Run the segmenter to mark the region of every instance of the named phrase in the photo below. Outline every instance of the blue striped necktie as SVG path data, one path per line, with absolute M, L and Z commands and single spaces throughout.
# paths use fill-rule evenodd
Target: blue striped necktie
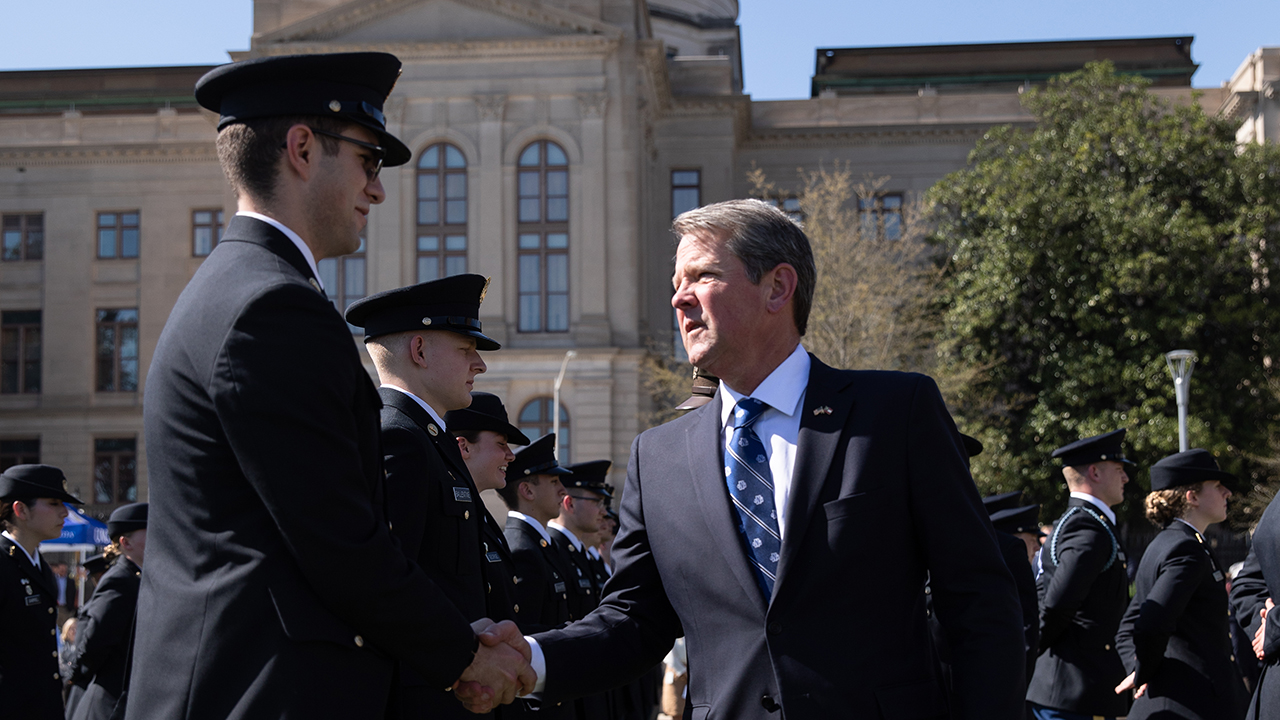
M 774 486 L 764 445 L 752 426 L 768 406 L 758 400 L 749 397 L 739 400 L 730 419 L 734 429 L 725 453 L 725 478 L 739 521 L 738 525 L 766 602 L 771 596 L 776 577 L 781 543 L 774 498 Z

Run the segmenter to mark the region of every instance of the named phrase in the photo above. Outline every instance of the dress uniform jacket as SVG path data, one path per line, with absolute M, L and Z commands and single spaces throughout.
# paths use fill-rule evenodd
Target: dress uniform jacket
M 1089 715 L 1124 716 L 1128 708 L 1128 698 L 1113 691 L 1127 676 L 1115 646 L 1115 636 L 1129 601 L 1126 557 L 1113 524 L 1088 501 L 1071 497 L 1066 511 L 1037 557 L 1040 610 L 1040 653 L 1027 694 L 1028 701 L 1051 708 Z
M 220 242 L 182 292 L 161 335 L 146 380 L 144 415 L 150 476 L 149 543 L 140 599 L 128 715 L 133 720 L 267 717 L 352 718 L 381 717 L 392 684 L 393 659 L 403 661 L 441 689 L 455 681 L 472 660 L 478 641 L 464 616 L 397 544 L 385 519 L 378 393 L 363 366 L 348 327 L 321 291 L 301 253 L 282 232 L 256 219 L 235 215 Z
M 522 619 L 518 626 L 525 635 L 557 627 L 572 619 L 569 611 L 568 577 L 557 550 L 543 539 L 533 527 L 518 518 L 508 517 L 504 532 L 515 565 L 516 575 L 521 580 L 516 587 L 517 601 L 520 606 Z
M 405 552 L 425 571 L 470 622 L 486 616 L 485 582 L 480 568 L 484 560 L 480 536 L 483 505 L 453 436 L 442 429 L 414 399 L 397 389 L 383 387 L 378 390 L 383 402 L 381 421 L 388 519 Z M 454 696 L 407 667 L 400 667 L 392 702 L 394 716 L 405 718 L 465 718 L 473 716 Z
M 550 525 L 548 529 L 555 549 L 560 553 L 564 566 L 568 568 L 569 576 L 568 589 L 570 612 L 574 618 L 583 618 L 598 606 L 599 587 L 589 560 L 585 552 L 576 547 L 565 531 Z M 618 713 L 623 703 L 622 694 L 625 687 L 576 698 L 575 703 L 579 720 L 610 720 L 620 717 Z
M 1280 612 L 1268 612 L 1263 650 L 1266 657 L 1246 717 L 1250 720 L 1268 720 L 1280 716 Z M 1280 501 L 1273 500 L 1260 519 L 1253 536 L 1253 551 L 1267 587 L 1269 598 L 1280 598 Z
M 102 578 L 80 614 L 76 630 L 76 646 L 73 660 L 72 682 L 87 687 L 72 716 L 76 720 L 109 720 L 124 687 L 135 615 L 141 581 L 141 568 L 126 558 L 120 557 Z
M 23 550 L 6 537 L 0 536 L 0 716 L 33 720 L 63 720 L 62 683 L 59 671 L 56 634 L 56 583 L 48 563 L 42 560 L 38 569 L 31 564 Z
M 1247 701 L 1244 683 L 1236 664 L 1230 640 L 1228 602 L 1225 579 L 1202 536 L 1189 524 L 1175 520 L 1154 539 L 1143 555 L 1135 580 L 1135 594 L 1124 616 L 1116 642 L 1127 671 L 1136 672 L 1135 685 L 1148 684 L 1146 692 L 1135 700 L 1128 716 L 1132 720 L 1142 720 L 1174 716 L 1188 720 L 1242 720 Z
M 691 671 L 686 718 L 748 720 L 828 720 L 832 718 L 947 718 L 947 698 L 931 658 L 923 602 L 926 573 L 931 575 L 935 604 L 955 657 L 958 714 L 952 720 L 1016 720 L 1024 716 L 1022 631 L 1015 585 L 1000 556 L 991 526 L 966 466 L 963 445 L 934 383 L 925 376 L 905 373 L 834 370 L 813 359 L 803 402 L 777 580 L 771 598 L 764 598 L 747 557 L 724 478 L 721 392 L 711 403 L 639 436 L 633 443 L 621 508 L 621 528 L 612 550 L 616 568 L 601 606 L 584 620 L 537 637 L 547 662 L 544 698 L 557 699 L 596 692 L 649 671 L 684 634 Z
M 501 527 L 489 513 L 482 502 L 480 506 L 482 514 L 481 538 L 484 557 L 482 569 L 486 590 L 486 616 L 496 621 L 509 620 L 521 624 L 521 610 L 517 593 L 518 575 L 515 562 Z

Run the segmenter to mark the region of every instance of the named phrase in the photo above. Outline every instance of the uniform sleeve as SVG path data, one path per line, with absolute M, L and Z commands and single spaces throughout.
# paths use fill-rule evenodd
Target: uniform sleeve
M 1251 637 L 1256 633 L 1261 621 L 1259 613 L 1270 595 L 1253 547 L 1251 547 L 1240 570 L 1231 583 L 1230 600 L 1236 619 Z
M 1177 544 L 1160 564 L 1155 581 L 1141 604 L 1137 606 L 1133 625 L 1134 666 L 1130 669 L 1136 672 L 1135 684 L 1140 685 L 1149 681 L 1158 673 L 1168 642 L 1197 587 L 1212 573 L 1212 563 L 1197 543 L 1185 542 Z
M 81 613 L 77 626 L 77 638 L 71 662 L 73 669 L 72 682 L 83 685 L 92 681 L 103 661 L 113 650 L 127 643 L 133 620 L 137 598 L 137 586 L 131 590 L 124 586 L 130 579 L 109 573 L 96 589 L 94 594 Z
M 1050 543 L 1056 542 L 1057 568 L 1043 597 L 1040 612 L 1040 652 L 1053 645 L 1070 625 L 1075 613 L 1083 602 L 1095 580 L 1112 560 L 1113 542 L 1106 529 L 1100 522 L 1086 515 L 1078 514 L 1055 532 L 1056 537 L 1050 539 Z M 1047 544 L 1043 552 L 1053 552 Z
M 418 671 L 428 682 L 441 688 L 452 684 L 470 664 L 478 642 L 467 621 L 442 592 L 400 549 L 372 498 L 370 468 L 361 453 L 359 438 L 371 431 L 353 411 L 371 393 L 370 407 L 377 407 L 375 390 L 354 359 L 351 334 L 329 304 L 302 286 L 283 286 L 254 299 L 228 333 L 214 367 L 209 390 L 229 445 L 247 481 L 259 495 L 302 574 L 326 609 L 355 629 L 362 637 Z M 334 582 L 334 568 L 342 568 L 343 582 Z

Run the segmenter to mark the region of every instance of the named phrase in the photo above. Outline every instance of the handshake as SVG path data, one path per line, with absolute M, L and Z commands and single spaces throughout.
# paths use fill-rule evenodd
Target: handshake
M 531 693 L 538 678 L 530 665 L 531 655 L 530 647 L 515 624 L 510 621 L 495 623 L 491 619 L 483 618 L 471 624 L 481 642 L 472 663 L 454 684 L 453 690 L 466 709 L 474 713 L 488 713 L 500 704 L 509 704 L 518 696 Z

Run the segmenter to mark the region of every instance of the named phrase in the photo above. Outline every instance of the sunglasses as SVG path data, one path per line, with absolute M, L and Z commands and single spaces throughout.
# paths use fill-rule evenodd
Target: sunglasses
M 582 496 L 578 495 L 568 495 L 568 497 L 578 500 L 598 504 L 603 506 L 608 502 L 608 498 Z
M 386 153 L 386 149 L 381 146 L 363 141 L 340 134 L 314 128 L 309 128 L 313 133 L 326 136 L 353 144 L 370 151 L 373 156 L 361 156 L 368 182 L 373 182 L 378 176 L 382 168 Z

